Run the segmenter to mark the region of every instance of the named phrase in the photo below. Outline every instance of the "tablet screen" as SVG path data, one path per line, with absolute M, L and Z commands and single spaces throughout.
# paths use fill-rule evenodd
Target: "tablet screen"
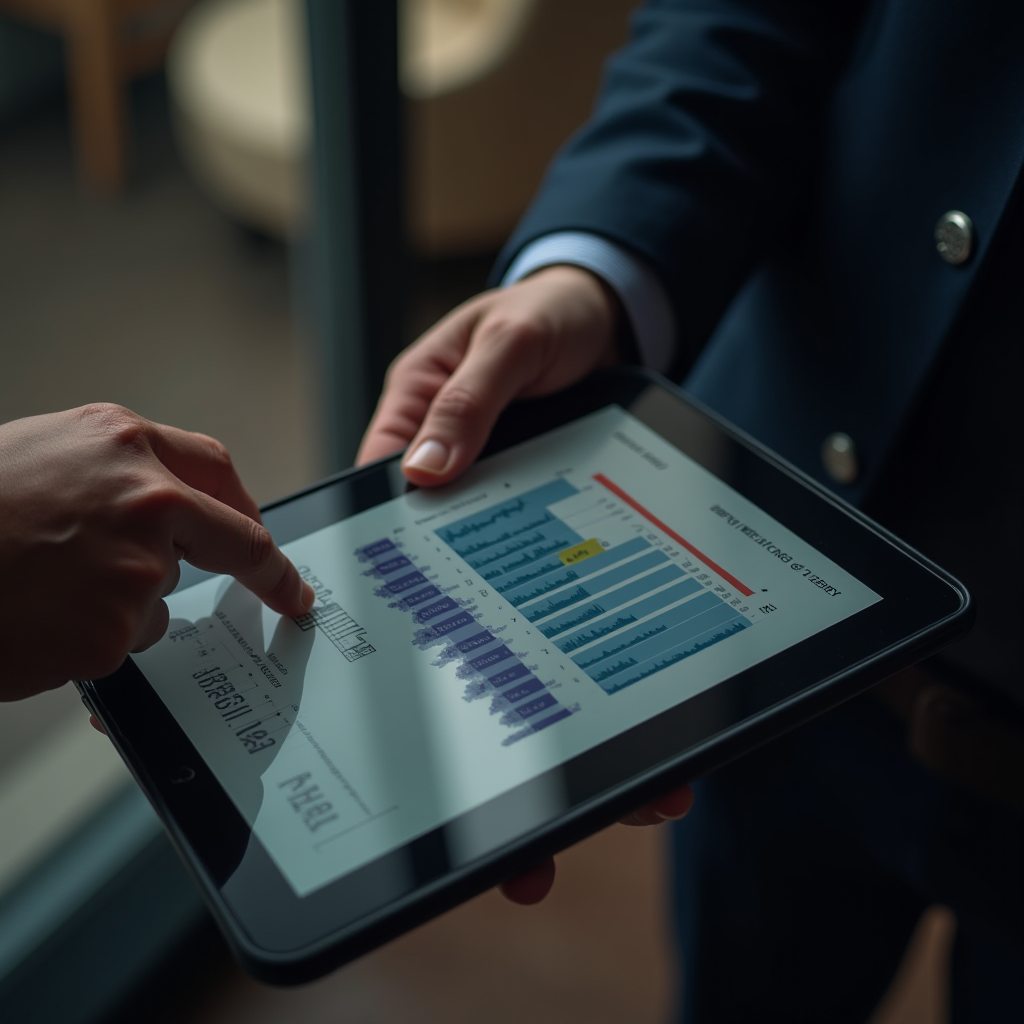
M 880 596 L 621 407 L 612 405 L 482 461 L 453 487 L 409 492 L 283 546 L 318 596 L 311 612 L 297 620 L 280 618 L 229 578 L 209 579 L 170 596 L 171 624 L 163 640 L 134 659 L 300 898 L 881 600 Z

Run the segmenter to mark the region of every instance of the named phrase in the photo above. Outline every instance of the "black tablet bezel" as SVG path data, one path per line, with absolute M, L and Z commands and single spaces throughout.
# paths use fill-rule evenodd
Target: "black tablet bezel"
M 612 403 L 620 404 L 884 598 L 881 602 L 596 747 L 485 805 L 302 898 L 297 897 L 173 717 L 131 659 L 111 677 L 82 685 L 83 692 L 161 816 L 243 962 L 254 975 L 279 984 L 307 981 L 483 890 L 514 871 L 601 828 L 667 786 L 693 778 L 788 729 L 942 646 L 969 628 L 973 607 L 963 586 L 792 467 L 654 375 L 634 370 L 603 374 L 557 396 L 514 406 L 501 418 L 485 455 Z M 341 474 L 264 508 L 264 520 L 281 544 L 401 494 L 407 487 L 394 459 Z M 496 837 L 497 846 L 468 852 L 451 838 L 468 823 Z M 197 583 L 207 575 L 184 565 L 180 589 Z M 513 834 L 500 841 L 503 822 L 516 821 Z

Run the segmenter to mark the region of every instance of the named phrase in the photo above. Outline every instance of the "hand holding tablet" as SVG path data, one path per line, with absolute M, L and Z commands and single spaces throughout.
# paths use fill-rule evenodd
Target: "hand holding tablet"
M 620 303 L 608 286 L 598 277 L 579 267 L 560 265 L 545 268 L 517 284 L 478 295 L 450 313 L 397 357 L 388 374 L 386 386 L 355 461 L 358 466 L 408 448 L 402 467 L 408 479 L 420 487 L 451 482 L 471 466 L 483 448 L 498 417 L 512 400 L 547 395 L 575 383 L 596 369 L 613 365 Z

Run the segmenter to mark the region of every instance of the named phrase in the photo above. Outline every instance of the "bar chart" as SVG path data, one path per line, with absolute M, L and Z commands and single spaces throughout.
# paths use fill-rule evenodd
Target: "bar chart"
M 381 581 L 377 594 L 410 615 L 414 624 L 413 643 L 424 651 L 441 646 L 448 653 L 441 661 L 460 661 L 460 676 L 468 678 L 467 699 L 492 694 L 491 712 L 499 714 L 501 723 L 513 731 L 502 741 L 507 745 L 537 733 L 569 717 L 577 708 L 563 705 L 540 678 L 499 637 L 505 626 L 486 627 L 481 611 L 469 600 L 452 596 L 459 586 L 437 586 L 438 577 L 416 554 L 404 554 L 398 543 L 383 538 L 355 552 L 360 561 L 370 565 L 363 572 Z M 468 556 L 483 542 L 473 538 L 474 530 L 469 527 L 459 535 Z M 506 511 L 499 508 L 488 513 L 499 528 Z
M 491 708 L 513 732 L 506 744 L 565 720 L 579 709 L 557 698 L 558 681 L 541 679 L 526 652 L 516 653 L 504 633 L 509 622 L 522 621 L 605 693 L 614 694 L 750 627 L 757 617 L 747 603 L 752 591 L 645 509 L 601 473 L 575 484 L 564 476 L 481 509 L 434 530 L 423 539 L 436 542 L 431 549 L 462 578 L 454 581 L 427 563 L 428 556 L 400 537 L 379 539 L 355 551 L 365 574 L 380 581 L 376 594 L 411 617 L 414 643 L 423 650 L 440 649 L 438 664 L 458 661 L 458 677 L 468 680 L 466 700 L 491 694 Z M 467 589 L 464 581 L 476 575 L 483 586 Z
M 607 693 L 615 693 L 753 625 L 746 600 L 753 592 L 637 503 L 603 474 L 597 474 L 581 489 L 563 477 L 502 503 L 484 509 L 436 531 L 436 536 L 487 580 L 491 586 Z

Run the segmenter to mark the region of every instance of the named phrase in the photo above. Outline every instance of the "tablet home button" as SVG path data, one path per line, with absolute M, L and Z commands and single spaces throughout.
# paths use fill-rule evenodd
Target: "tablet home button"
M 195 777 L 195 773 L 193 769 L 187 766 L 181 766 L 170 773 L 169 779 L 173 784 L 186 783 L 192 781 Z

